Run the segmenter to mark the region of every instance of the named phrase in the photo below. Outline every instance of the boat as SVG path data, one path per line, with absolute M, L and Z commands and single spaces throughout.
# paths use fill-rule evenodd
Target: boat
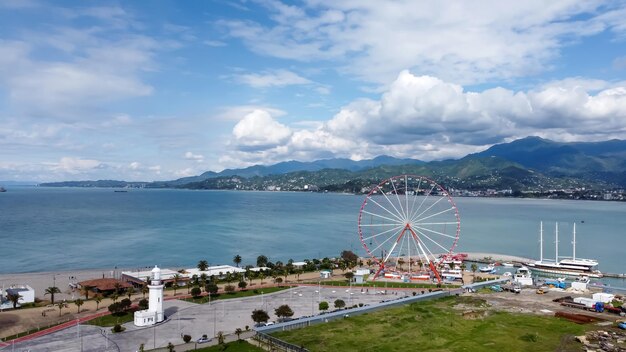
M 485 273 L 495 273 L 495 266 L 491 264 L 490 264 L 486 266 L 481 266 L 479 269 L 480 272 Z
M 533 281 L 531 272 L 527 267 L 523 266 L 519 268 L 518 268 L 516 272 L 513 276 L 513 281 L 520 284 L 521 285 L 529 286 L 533 285 Z
M 442 277 L 450 281 L 458 280 L 462 280 L 463 279 L 463 275 L 462 270 L 458 269 L 445 269 L 440 272 L 441 276 Z
M 504 262 L 500 264 L 504 267 L 512 267 L 515 265 L 512 263 L 508 262 Z
M 543 275 L 560 277 L 564 276 L 569 277 L 574 277 L 585 276 L 595 278 L 600 278 L 604 275 L 596 268 L 599 264 L 597 260 L 580 258 L 576 258 L 576 225 L 574 222 L 573 231 L 573 238 L 572 243 L 573 247 L 571 259 L 568 257 L 560 259 L 558 252 L 558 223 L 556 223 L 555 232 L 555 260 L 543 259 L 543 225 L 541 222 L 540 227 L 540 259 L 532 263 L 528 263 L 528 267 L 533 271 Z
M 5 188 L 1 187 L 0 188 L 0 192 L 7 192 L 7 190 Z

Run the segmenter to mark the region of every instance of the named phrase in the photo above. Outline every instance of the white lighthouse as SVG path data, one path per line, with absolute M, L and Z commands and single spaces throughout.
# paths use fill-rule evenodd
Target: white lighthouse
M 164 286 L 161 281 L 161 270 L 155 265 L 151 272 L 152 276 L 150 283 L 148 286 L 149 292 L 149 305 L 147 310 L 138 311 L 134 313 L 134 324 L 137 326 L 148 326 L 153 325 L 164 320 L 163 301 L 163 292 Z

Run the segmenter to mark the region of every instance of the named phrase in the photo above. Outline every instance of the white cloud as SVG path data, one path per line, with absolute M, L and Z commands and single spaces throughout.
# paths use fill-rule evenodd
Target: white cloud
M 242 119 L 247 115 L 257 110 L 262 110 L 268 112 L 271 116 L 276 117 L 282 116 L 287 113 L 283 110 L 272 107 L 260 105 L 242 105 L 240 106 L 232 106 L 224 107 L 220 108 L 218 112 L 213 116 L 220 120 L 233 120 L 238 121 Z
M 254 110 L 237 123 L 233 129 L 233 136 L 236 146 L 241 149 L 260 150 L 269 148 L 273 146 L 281 144 L 288 140 L 292 133 L 290 128 L 280 123 L 273 119 L 269 112 L 262 110 Z
M 236 20 L 224 20 L 217 23 L 226 28 L 232 37 L 239 38 L 255 52 L 268 56 L 307 62 L 318 60 L 338 60 L 344 64 L 341 70 L 366 81 L 386 84 L 402 69 L 410 69 L 415 72 L 437 76 L 443 79 L 463 83 L 474 83 L 497 79 L 504 80 L 550 69 L 551 60 L 558 56 L 561 48 L 577 39 L 609 29 L 617 33 L 626 31 L 623 19 L 624 10 L 602 2 L 559 1 L 547 4 L 543 1 L 505 2 L 497 1 L 463 2 L 442 1 L 436 2 L 396 1 L 392 2 L 368 1 L 343 1 L 317 0 L 308 2 L 302 7 L 289 6 L 277 1 L 264 2 L 271 12 L 269 21 L 260 22 Z
M 258 113 L 233 129 L 234 150 L 219 160 L 224 164 L 239 166 L 293 159 L 306 160 L 328 157 L 368 158 L 383 154 L 428 160 L 458 157 L 484 149 L 490 145 L 529 135 L 539 135 L 556 140 L 598 140 L 626 137 L 626 84 L 576 78 L 552 82 L 533 90 L 517 92 L 502 88 L 494 88 L 479 92 L 465 91 L 463 87 L 431 76 L 416 76 L 404 70 L 378 100 L 364 99 L 354 101 L 341 109 L 334 117 L 322 124 L 301 125 L 301 129 L 293 130 L 276 122 L 267 114 Z M 258 137 L 268 136 L 282 130 L 279 137 Z
M 101 169 L 107 166 L 100 161 L 91 159 L 84 159 L 72 157 L 62 157 L 59 162 L 53 165 L 51 169 L 56 171 L 60 171 L 71 174 L 76 174 L 95 169 Z
M 193 154 L 192 152 L 188 151 L 187 151 L 184 156 L 185 159 L 188 160 L 192 160 L 196 161 L 200 163 L 204 161 L 204 156 L 200 154 Z
M 279 87 L 293 85 L 303 85 L 312 83 L 311 81 L 293 72 L 286 70 L 281 69 L 277 70 L 271 70 L 260 73 L 239 74 L 235 75 L 235 79 L 239 82 L 250 86 L 254 88 Z

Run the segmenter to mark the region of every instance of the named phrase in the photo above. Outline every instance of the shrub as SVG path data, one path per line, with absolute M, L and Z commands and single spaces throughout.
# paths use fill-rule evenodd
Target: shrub
M 186 343 L 189 343 L 190 342 L 192 337 L 189 335 L 185 334 L 183 337 L 183 341 Z
M 247 285 L 248 284 L 244 281 L 240 281 L 238 284 L 238 287 L 242 290 L 246 289 Z
M 148 309 L 149 305 L 149 304 L 148 300 L 144 298 L 139 301 L 138 304 L 139 309 L 143 310 Z
M 229 293 L 233 293 L 235 290 L 235 286 L 231 285 L 226 285 L 224 288 L 225 292 Z
M 113 314 L 118 314 L 123 310 L 120 304 L 120 303 L 115 302 L 117 303 L 113 303 L 108 306 L 108 310 Z
M 123 331 L 123 327 L 119 324 L 115 324 L 112 330 L 114 333 L 118 333 Z
M 130 308 L 132 304 L 131 300 L 127 298 L 125 298 L 120 302 L 120 306 L 122 310 L 126 310 Z
M 201 292 L 201 289 L 199 287 L 195 287 L 191 289 L 191 294 L 194 298 L 200 296 Z

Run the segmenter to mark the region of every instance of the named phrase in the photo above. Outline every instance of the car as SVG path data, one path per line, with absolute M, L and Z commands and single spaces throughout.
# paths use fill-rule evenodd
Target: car
M 205 334 L 206 335 L 202 335 L 202 337 L 197 340 L 197 343 L 202 344 L 202 343 L 206 343 L 211 341 L 211 338 L 207 338 L 209 337 Z
M 264 325 L 266 326 L 270 326 L 275 324 L 275 322 L 271 321 L 269 322 L 268 322 Z

